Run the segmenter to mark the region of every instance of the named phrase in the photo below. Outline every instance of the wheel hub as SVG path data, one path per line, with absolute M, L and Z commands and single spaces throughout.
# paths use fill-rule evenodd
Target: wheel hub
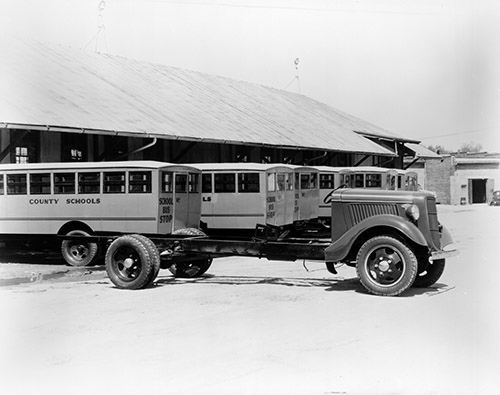
M 382 272 L 387 272 L 390 268 L 392 262 L 388 259 L 385 259 L 381 257 L 379 263 L 375 266 Z
M 132 267 L 134 263 L 134 261 L 131 257 L 127 258 L 123 261 L 123 265 L 128 269 Z

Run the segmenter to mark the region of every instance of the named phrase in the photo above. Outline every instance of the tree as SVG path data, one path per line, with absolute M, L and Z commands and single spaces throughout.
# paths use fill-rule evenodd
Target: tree
M 470 143 L 466 143 L 462 144 L 462 145 L 458 151 L 458 152 L 463 153 L 476 153 L 481 152 L 483 147 L 482 146 L 480 143 L 468 142 Z
M 431 145 L 427 147 L 430 150 L 438 154 L 444 154 L 450 152 L 442 146 L 440 145 Z

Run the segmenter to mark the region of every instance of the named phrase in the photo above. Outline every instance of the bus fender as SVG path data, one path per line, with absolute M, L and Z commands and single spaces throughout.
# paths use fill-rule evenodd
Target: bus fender
M 325 262 L 338 262 L 346 258 L 354 244 L 362 234 L 371 229 L 379 227 L 390 228 L 403 235 L 412 241 L 422 246 L 427 246 L 427 242 L 424 236 L 417 226 L 405 219 L 394 215 L 377 215 L 368 218 L 355 225 L 346 232 L 339 238 L 330 244 L 325 250 Z

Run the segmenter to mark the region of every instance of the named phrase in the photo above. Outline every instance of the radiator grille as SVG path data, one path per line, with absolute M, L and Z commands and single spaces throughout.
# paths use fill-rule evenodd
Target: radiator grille
M 427 198 L 427 207 L 429 222 L 429 227 L 432 237 L 433 243 L 434 241 L 435 246 L 440 247 L 440 242 L 439 223 L 438 219 L 436 203 L 434 198 Z
M 365 219 L 376 215 L 387 214 L 398 215 L 398 210 L 396 204 L 381 203 L 370 203 L 368 204 L 350 204 L 349 207 L 350 214 L 353 224 L 357 224 Z

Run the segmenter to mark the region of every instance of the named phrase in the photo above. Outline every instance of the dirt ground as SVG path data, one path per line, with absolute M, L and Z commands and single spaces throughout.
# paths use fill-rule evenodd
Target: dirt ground
M 109 281 L 103 268 L 73 268 L 64 265 L 58 256 L 36 251 L 11 256 L 0 248 L 0 352 L 0 393 L 5 394 L 135 394 L 158 393 L 188 395 L 223 394 L 360 394 L 471 395 L 496 394 L 500 385 L 498 370 L 500 363 L 500 290 L 496 283 L 499 277 L 499 240 L 500 207 L 476 206 L 439 206 L 440 220 L 451 230 L 461 255 L 449 260 L 442 278 L 432 288 L 411 290 L 399 297 L 376 297 L 365 292 L 352 268 L 341 267 L 336 277 L 325 270 L 324 265 L 316 262 L 278 262 L 248 258 L 223 258 L 216 260 L 207 274 L 200 279 L 174 280 L 168 270 L 162 270 L 154 287 L 138 291 L 118 290 Z

